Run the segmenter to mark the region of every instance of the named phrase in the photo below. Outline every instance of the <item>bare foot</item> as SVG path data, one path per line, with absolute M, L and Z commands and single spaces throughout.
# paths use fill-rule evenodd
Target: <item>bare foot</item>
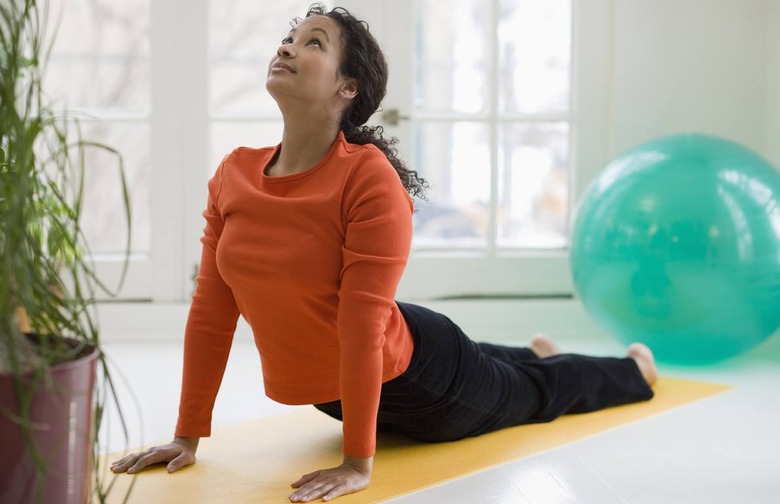
M 531 338 L 530 349 L 540 358 L 544 358 L 560 354 L 561 352 L 556 343 L 546 335 L 542 333 L 537 333 Z
M 647 346 L 641 343 L 632 343 L 628 349 L 628 357 L 632 358 L 637 364 L 642 375 L 647 384 L 651 386 L 658 380 L 658 372 L 652 352 Z

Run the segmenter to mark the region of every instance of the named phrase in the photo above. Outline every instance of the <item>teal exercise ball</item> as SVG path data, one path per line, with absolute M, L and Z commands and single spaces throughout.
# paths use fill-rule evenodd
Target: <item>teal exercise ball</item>
M 589 314 L 606 332 L 626 344 L 637 341 L 650 346 L 659 361 L 684 365 L 713 363 L 739 354 L 768 339 L 780 326 L 780 174 L 767 160 L 740 144 L 714 136 L 698 134 L 678 134 L 645 143 L 616 158 L 591 182 L 575 214 L 571 244 L 571 268 L 575 289 Z

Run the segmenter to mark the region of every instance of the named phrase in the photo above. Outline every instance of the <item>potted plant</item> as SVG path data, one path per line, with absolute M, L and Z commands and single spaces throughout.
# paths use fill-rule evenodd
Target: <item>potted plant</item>
M 129 254 L 130 213 L 121 160 L 117 152 L 109 147 L 82 140 L 76 119 L 57 111 L 45 99 L 42 83 L 46 58 L 51 45 L 46 34 L 46 12 L 38 0 L 6 0 L 0 6 L 0 454 L 0 502 L 84 503 L 91 499 L 104 501 L 108 489 L 97 467 L 98 434 L 105 402 L 114 396 L 109 372 L 102 354 L 94 312 L 94 293 L 105 288 L 96 278 L 79 223 L 82 210 L 85 149 L 102 148 L 117 154 L 128 230 L 126 265 Z

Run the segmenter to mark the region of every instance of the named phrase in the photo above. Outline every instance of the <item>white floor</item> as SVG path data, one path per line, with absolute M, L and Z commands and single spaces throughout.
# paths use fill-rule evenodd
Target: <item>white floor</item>
M 593 503 L 597 504 L 770 503 L 780 502 L 780 336 L 776 335 L 760 347 L 724 363 L 696 368 L 661 366 L 661 374 L 733 385 L 734 390 L 529 458 L 493 468 L 389 501 L 394 504 L 442 503 L 523 504 Z M 181 334 L 157 340 L 132 341 L 124 335 L 107 338 L 105 348 L 117 379 L 120 399 L 129 428 L 127 439 L 123 436 L 114 409 L 109 416 L 110 431 L 104 434 L 105 451 L 170 440 L 175 422 L 181 370 Z M 257 355 L 249 336 L 238 334 L 214 412 L 214 427 L 285 412 L 291 408 L 274 403 L 263 396 L 261 374 Z M 558 337 L 565 351 L 616 356 L 623 352 L 622 346 L 592 328 L 578 332 L 580 311 L 569 302 L 561 309 L 558 303 L 526 304 L 538 324 L 532 320 L 525 326 L 548 331 Z M 479 320 L 468 321 L 473 338 L 508 343 L 509 330 L 492 318 L 488 335 L 473 334 Z M 446 304 L 435 306 L 457 322 L 461 306 L 448 313 Z M 511 343 L 524 344 L 527 337 L 518 337 Z M 564 316 L 570 308 L 572 317 Z

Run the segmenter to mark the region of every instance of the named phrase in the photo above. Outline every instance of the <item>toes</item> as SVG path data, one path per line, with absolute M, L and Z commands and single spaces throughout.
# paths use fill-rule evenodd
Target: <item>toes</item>
M 545 334 L 541 333 L 537 333 L 531 337 L 531 349 L 541 358 L 553 356 L 560 353 L 560 349 L 554 341 Z
M 641 343 L 632 343 L 628 349 L 628 356 L 635 360 L 645 381 L 651 386 L 657 381 L 658 377 L 657 369 L 652 351 L 645 345 Z

